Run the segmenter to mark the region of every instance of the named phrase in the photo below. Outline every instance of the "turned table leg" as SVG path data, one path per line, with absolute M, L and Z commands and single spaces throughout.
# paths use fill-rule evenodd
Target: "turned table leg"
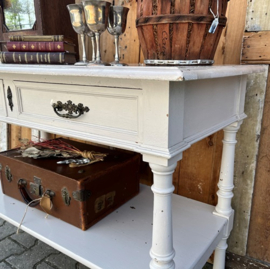
M 224 236 L 218 245 L 215 251 L 214 264 L 213 269 L 225 269 L 225 258 L 227 246 L 227 240 L 229 236 L 233 226 L 233 222 L 234 212 L 231 206 L 231 202 L 233 195 L 233 190 L 234 186 L 233 182 L 234 174 L 234 162 L 236 139 L 236 135 L 241 125 L 242 121 L 236 122 L 224 128 L 224 133 L 223 148 L 221 166 L 219 183 L 218 184 L 219 189 L 217 193 L 218 197 L 218 203 L 213 214 L 227 218 L 228 222 Z
M 150 269 L 174 269 L 175 265 L 173 259 L 175 255 L 175 252 L 173 248 L 172 221 L 172 194 L 174 190 L 174 187 L 172 183 L 172 176 L 176 167 L 176 163 L 168 167 L 149 163 L 154 175 L 154 183 L 152 187 L 152 190 L 154 194 L 153 222 L 152 247 L 150 253 L 152 260 L 150 263 Z

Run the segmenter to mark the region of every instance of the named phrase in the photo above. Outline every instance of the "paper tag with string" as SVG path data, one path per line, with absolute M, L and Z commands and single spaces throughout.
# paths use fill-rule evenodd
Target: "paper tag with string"
M 52 203 L 51 199 L 49 195 L 45 193 L 42 197 L 40 201 L 40 205 L 44 212 L 46 212 L 48 215 L 48 213 L 52 208 Z
M 209 29 L 209 33 L 214 34 L 219 24 L 219 0 L 217 0 L 217 12 L 216 16 L 210 7 L 210 12 L 211 12 L 214 18 L 214 19 Z
M 21 226 L 27 213 L 27 211 L 30 205 L 35 202 L 38 201 L 40 202 L 40 205 L 42 209 L 46 212 L 46 214 L 45 218 L 49 217 L 48 216 L 48 212 L 52 209 L 53 205 L 52 201 L 51 200 L 50 195 L 46 193 L 44 193 L 41 198 L 40 198 L 33 200 L 28 204 L 27 205 L 22 219 L 17 229 L 17 234 L 19 233 Z

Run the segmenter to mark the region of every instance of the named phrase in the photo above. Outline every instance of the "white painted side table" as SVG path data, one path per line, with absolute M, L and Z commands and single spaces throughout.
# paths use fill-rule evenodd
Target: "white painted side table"
M 6 122 L 44 131 L 77 138 L 141 153 L 144 161 L 149 163 L 154 175 L 153 195 L 148 187 L 142 186 L 140 194 L 87 231 L 83 232 L 53 217 L 44 221 L 43 213 L 34 209 L 28 215 L 22 229 L 88 266 L 92 268 L 115 269 L 139 269 L 148 268 L 149 260 L 151 269 L 201 268 L 215 248 L 214 269 L 222 269 L 225 265 L 226 242 L 233 225 L 233 211 L 231 207 L 233 184 L 234 151 L 236 142 L 236 134 L 244 118 L 244 104 L 247 74 L 255 72 L 263 72 L 265 68 L 258 66 L 162 67 L 93 67 L 18 65 L 0 65 L 1 94 L 0 101 L 0 121 Z M 177 163 L 182 157 L 182 152 L 192 144 L 221 129 L 225 129 L 224 142 L 218 194 L 218 205 L 214 207 L 184 198 L 173 194 L 172 175 Z M 25 205 L 1 194 L 0 199 L 0 217 L 18 226 Z M 76 119 L 58 117 L 50 104 L 59 101 L 66 103 L 69 99 L 75 104 L 82 103 L 91 109 Z M 150 258 L 147 253 L 151 247 Z

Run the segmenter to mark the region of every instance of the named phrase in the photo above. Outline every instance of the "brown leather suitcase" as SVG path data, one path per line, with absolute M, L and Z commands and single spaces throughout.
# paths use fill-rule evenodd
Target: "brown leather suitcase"
M 108 153 L 103 162 L 98 162 L 87 166 L 71 168 L 65 164 L 56 164 L 57 161 L 62 160 L 57 158 L 37 159 L 18 157 L 18 150 L 11 150 L 0 153 L 1 175 L 1 181 L 3 193 L 23 202 L 28 203 L 32 200 L 41 197 L 45 192 L 50 196 L 53 206 L 48 213 L 83 230 L 87 229 L 103 218 L 124 203 L 139 193 L 139 175 L 140 155 L 126 151 L 112 149 L 79 143 L 80 142 L 67 141 L 71 144 L 81 150 L 86 150 L 104 153 Z M 39 204 L 32 203 L 39 209 L 42 210 Z

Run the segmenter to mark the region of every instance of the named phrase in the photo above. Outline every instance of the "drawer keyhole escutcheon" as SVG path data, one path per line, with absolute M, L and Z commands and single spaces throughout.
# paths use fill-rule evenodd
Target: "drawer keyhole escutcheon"
M 9 104 L 9 108 L 10 106 L 11 111 L 13 111 L 13 108 L 14 104 L 13 106 L 12 96 L 12 92 L 9 86 L 8 85 L 7 93 L 7 97 Z
M 65 103 L 60 102 L 62 101 L 57 101 L 57 102 L 52 104 L 52 106 L 54 110 L 55 113 L 60 117 L 72 119 L 78 118 L 79 117 L 85 113 L 89 112 L 90 110 L 87 106 L 83 107 L 85 106 L 81 103 L 80 103 L 77 105 L 76 105 L 71 101 L 70 100 Z M 63 110 L 68 112 L 65 114 L 64 114 L 58 113 L 62 111 L 63 111 Z

